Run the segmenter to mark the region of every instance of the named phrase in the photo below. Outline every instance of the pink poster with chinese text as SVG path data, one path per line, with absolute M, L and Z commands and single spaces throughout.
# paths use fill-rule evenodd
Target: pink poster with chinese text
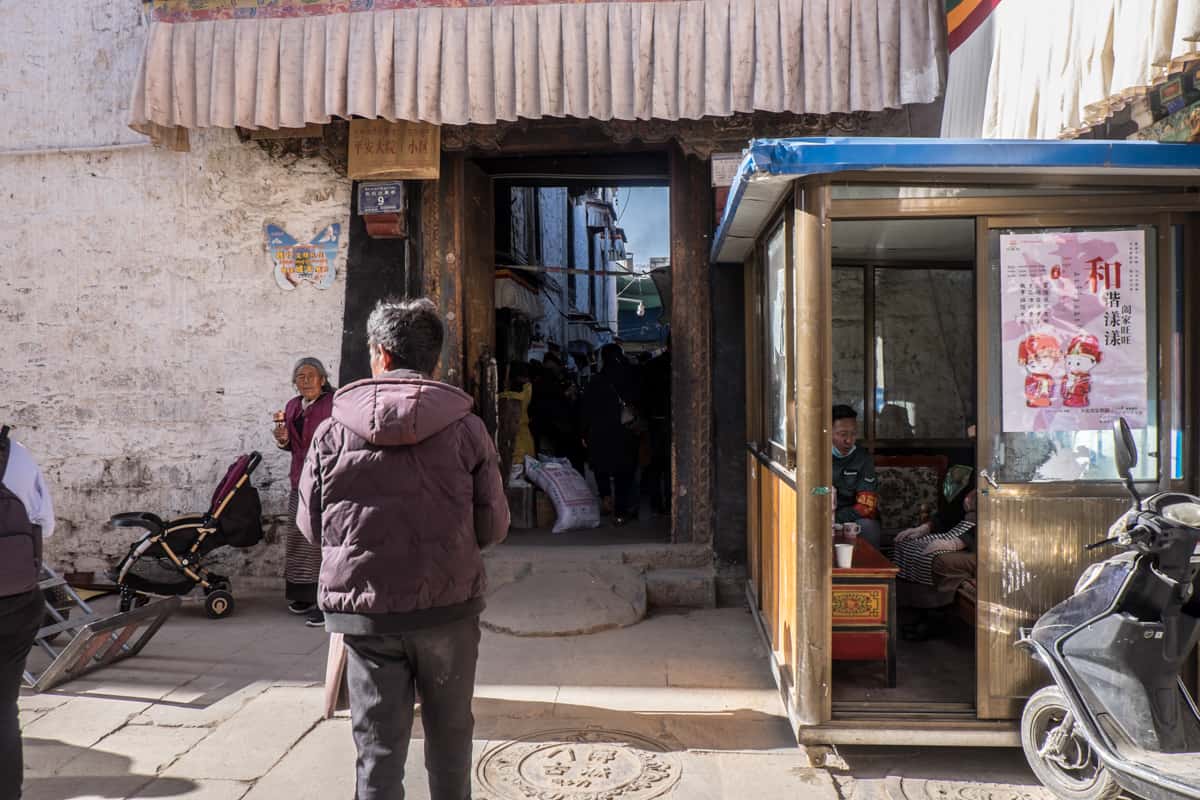
M 1147 427 L 1147 343 L 1145 230 L 1121 230 L 1074 233 L 1048 232 L 1007 233 L 1000 236 L 1003 421 L 1004 432 L 1033 432 L 1109 429 L 1114 419 L 1123 415 L 1134 429 Z

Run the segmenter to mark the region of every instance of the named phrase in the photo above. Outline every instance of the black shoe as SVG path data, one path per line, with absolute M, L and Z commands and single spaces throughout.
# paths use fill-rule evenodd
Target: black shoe
M 325 618 L 323 612 L 319 609 L 314 609 L 307 617 L 304 624 L 309 627 L 319 628 L 323 628 L 325 624 Z
M 288 604 L 287 608 L 290 613 L 301 616 L 310 614 L 316 607 L 315 603 L 298 601 L 294 601 Z
M 904 640 L 916 642 L 924 642 L 937 637 L 937 632 L 925 619 L 917 622 L 901 626 L 901 635 Z

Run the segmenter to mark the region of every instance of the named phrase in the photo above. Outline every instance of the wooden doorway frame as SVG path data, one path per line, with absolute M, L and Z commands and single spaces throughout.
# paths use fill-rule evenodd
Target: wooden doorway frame
M 487 176 L 472 160 L 519 156 L 526 158 L 582 154 L 660 153 L 666 156 L 669 166 L 672 298 L 672 488 L 671 542 L 675 543 L 712 544 L 714 531 L 714 468 L 711 462 L 713 439 L 712 398 L 712 315 L 708 257 L 713 211 L 708 161 L 685 153 L 677 143 L 648 147 L 575 139 L 550 130 L 522 136 L 520 142 L 484 152 L 466 150 L 441 153 L 441 179 L 422 183 L 419 217 L 420 248 L 414 268 L 419 270 L 421 291 L 436 302 L 448 325 L 442 356 L 442 379 L 469 390 L 470 371 L 485 346 L 495 353 L 492 241 L 488 239 L 485 259 L 478 254 L 483 246 L 475 215 L 480 212 L 481 176 Z

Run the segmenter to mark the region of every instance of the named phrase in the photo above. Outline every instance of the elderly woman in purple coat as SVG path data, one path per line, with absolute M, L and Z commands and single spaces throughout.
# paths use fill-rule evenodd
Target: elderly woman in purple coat
M 317 590 L 322 551 L 303 538 L 294 524 L 298 503 L 298 487 L 303 464 L 315 430 L 331 414 L 334 389 L 329 383 L 328 374 L 322 362 L 313 357 L 299 359 L 293 370 L 292 380 L 299 394 L 288 402 L 284 411 L 275 413 L 274 437 L 278 447 L 291 452 L 289 504 L 285 552 L 286 597 L 289 611 L 306 617 L 306 625 L 317 627 L 324 625 L 323 615 L 317 605 Z

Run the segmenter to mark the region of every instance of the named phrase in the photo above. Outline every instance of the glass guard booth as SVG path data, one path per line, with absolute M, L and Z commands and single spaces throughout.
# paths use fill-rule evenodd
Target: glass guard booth
M 921 741 L 931 744 L 1016 744 L 1015 723 L 1025 699 L 1049 678 L 1015 643 L 1018 630 L 1068 594 L 1087 562 L 1103 557 L 1106 550 L 1085 551 L 1128 504 L 1114 465 L 1110 423 L 1119 415 L 1131 422 L 1142 454 L 1139 490 L 1196 490 L 1195 390 L 1197 331 L 1187 312 L 1196 307 L 1198 234 L 1200 147 L 1151 143 L 832 139 L 756 140 L 746 153 L 713 244 L 713 267 L 745 270 L 749 599 L 771 651 L 771 665 L 800 740 L 854 743 Z M 850 407 L 857 440 L 858 485 L 842 492 L 834 488 L 833 405 Z M 915 550 L 896 535 L 903 540 L 946 531 L 943 542 Z M 836 563 L 835 536 L 845 545 L 843 566 Z

